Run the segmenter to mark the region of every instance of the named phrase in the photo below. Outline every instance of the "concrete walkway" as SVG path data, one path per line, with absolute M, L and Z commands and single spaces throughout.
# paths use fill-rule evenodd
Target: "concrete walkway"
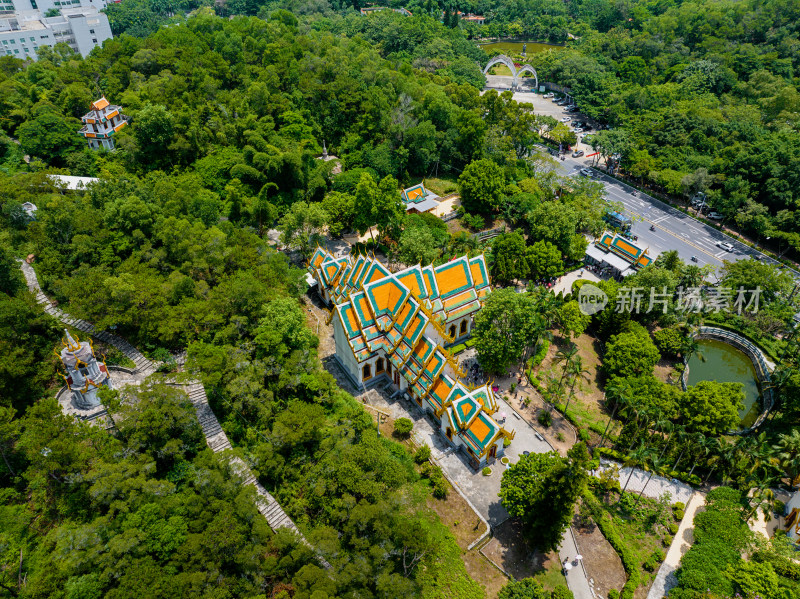
M 433 460 L 439 466 L 456 489 L 491 528 L 508 520 L 510 516 L 501 503 L 498 495 L 503 473 L 507 467 L 498 459 L 489 461 L 493 472 L 488 476 L 472 467 L 464 454 L 446 443 L 437 425 L 414 403 L 394 394 L 394 390 L 389 382 L 370 389 L 358 397 L 360 401 L 389 413 L 393 419 L 402 417 L 411 419 L 414 423 L 412 435 L 417 445 L 426 444 L 430 447 Z M 505 452 L 511 463 L 515 463 L 526 453 L 543 453 L 555 450 L 542 436 L 506 402 L 497 396 L 498 413 L 506 412 L 505 428 L 516 430 L 515 439 Z M 568 585 L 576 599 L 594 599 L 585 570 L 580 561 L 566 575 Z M 572 530 L 568 529 L 558 549 L 560 563 L 567 559 L 572 561 L 579 552 Z
M 650 479 L 650 473 L 638 468 L 627 468 L 614 461 L 603 458 L 599 461 L 601 466 L 590 474 L 597 477 L 604 470 L 613 466 L 619 467 L 619 481 L 622 488 L 628 481 L 627 492 L 640 492 L 645 489 L 643 495 L 657 500 L 667 492 L 671 494 L 672 502 L 681 502 L 687 505 L 694 492 L 694 488 L 687 484 L 674 479 L 669 479 L 655 474 Z M 628 478 L 632 469 L 633 471 L 629 483 Z
M 53 305 L 41 290 L 35 271 L 27 262 L 21 260 L 21 268 L 29 290 L 47 313 L 63 323 L 76 328 L 118 349 L 136 364 L 134 372 L 145 377 L 155 372 L 158 366 L 143 355 L 134 347 L 121 337 L 103 331 L 98 332 L 92 324 L 72 317 Z M 271 494 L 260 484 L 241 458 L 230 456 L 228 460 L 234 471 L 245 485 L 254 485 L 256 492 L 256 507 L 274 531 L 280 528 L 290 528 L 306 543 L 305 539 L 296 526 Z M 204 387 L 199 381 L 194 380 L 182 385 L 194 407 L 205 438 L 209 447 L 216 453 L 231 449 L 231 444 L 209 404 Z M 320 557 L 320 562 L 330 569 L 329 564 Z
M 705 505 L 705 494 L 696 491 L 691 497 L 686 505 L 685 513 L 678 530 L 652 585 L 646 599 L 661 599 L 667 594 L 669 590 L 678 585 L 675 573 L 679 566 L 683 555 L 687 552 L 694 542 L 693 529 L 694 518 L 698 510 Z

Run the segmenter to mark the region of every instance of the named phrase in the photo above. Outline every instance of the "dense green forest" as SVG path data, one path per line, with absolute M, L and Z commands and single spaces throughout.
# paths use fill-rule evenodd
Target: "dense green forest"
M 0 595 L 28 597 L 403 597 L 482 597 L 482 588 L 467 575 L 454 538 L 424 504 L 441 477 L 419 475 L 406 448 L 378 436 L 371 420 L 322 367 L 301 304 L 304 272 L 267 244 L 266 229 L 278 227 L 286 244 L 306 254 L 317 235 L 379 227 L 379 244 L 393 260 L 424 264 L 480 249 L 470 235 L 451 236 L 438 219 L 404 215 L 398 188 L 436 173 L 462 192 L 464 226 L 479 229 L 500 218 L 521 231 L 497 237 L 489 259 L 495 282 L 554 275 L 584 255 L 584 232 L 599 232 L 603 207 L 601 186 L 588 180 L 566 182 L 547 171 L 533 146 L 542 130 L 552 140 L 565 129 L 497 92 L 480 96 L 486 55 L 469 40 L 479 29 L 439 24 L 437 3 L 409 4 L 411 19 L 388 11 L 363 18 L 347 2 L 230 2 L 217 6 L 126 0 L 107 9 L 116 36 L 83 60 L 62 46 L 42 50 L 36 63 L 0 58 Z M 800 245 L 795 213 L 800 177 L 797 80 L 799 3 L 695 2 L 490 2 L 447 6 L 486 14 L 491 20 L 484 32 L 562 42 L 575 35 L 566 48 L 532 57 L 541 78 L 570 86 L 586 114 L 615 128 L 595 136 L 603 154 L 620 153 L 628 173 L 679 195 L 706 190 L 714 206 L 750 233 L 771 238 L 781 252 Z M 188 347 L 188 368 L 206 384 L 211 404 L 239 453 L 333 568 L 324 572 L 311 549 L 268 529 L 228 466 L 205 447 L 185 396 L 159 379 L 111 411 L 119 423 L 113 435 L 60 415 L 57 405 L 59 326 L 30 298 L 14 259 L 31 254 L 44 291 L 71 314 L 120 333 L 155 359 Z M 118 134 L 114 153 L 90 152 L 76 132 L 91 102 L 103 94 L 132 118 Z M 670 287 L 700 280 L 702 273 L 667 256 L 637 280 Z M 675 398 L 650 381 L 653 364 L 637 373 L 620 372 L 619 396 L 634 392 L 672 409 Z M 771 337 L 791 319 L 790 304 L 771 302 L 761 317 L 735 323 L 759 339 Z M 624 361 L 625 341 L 642 333 L 607 310 L 593 319 L 603 339 L 612 339 Z M 789 372 L 776 426 L 787 431 L 796 423 L 800 383 L 795 370 Z M 52 173 L 102 177 L 87 193 L 66 193 L 45 176 Z M 577 334 L 588 325 L 561 306 L 534 328 L 544 331 L 552 321 Z M 733 283 L 759 281 L 762 274 L 746 265 L 725 273 Z M 628 409 L 624 444 L 640 435 L 639 413 Z M 318 161 L 323 139 L 345 169 L 334 177 L 332 162 Z M 752 449 L 748 444 L 722 469 L 736 474 Z M 32 222 L 21 208 L 29 200 L 40 208 Z M 775 295 L 788 293 L 788 281 L 775 282 Z M 135 422 L 159 423 L 150 430 L 133 426 Z M 604 287 L 613 300 L 618 288 L 611 282 Z
M 487 57 L 464 37 L 498 36 L 567 44 L 563 50 L 530 54 L 525 60 L 537 69 L 540 81 L 550 81 L 571 89 L 583 112 L 599 122 L 615 128 L 595 136 L 594 146 L 605 156 L 620 153 L 624 170 L 660 191 L 679 196 L 706 192 L 714 209 L 755 240 L 766 239 L 776 252 L 798 256 L 800 233 L 795 216 L 800 178 L 797 155 L 800 150 L 800 94 L 797 87 L 800 49 L 800 2 L 789 0 L 735 2 L 714 0 L 606 3 L 589 0 L 576 2 L 483 0 L 441 4 L 429 2 L 390 2 L 390 6 L 405 6 L 415 14 L 410 18 L 387 12 L 363 18 L 353 10 L 362 6 L 357 2 L 294 2 L 289 6 L 317 30 L 362 37 L 378 44 L 385 58 L 407 61 L 417 68 L 448 75 L 459 81 L 479 84 L 482 77 L 474 62 L 485 63 Z M 149 0 L 127 0 L 108 9 L 115 31 L 141 35 L 148 33 L 177 9 L 189 10 L 192 6 L 165 7 Z M 463 23 L 454 29 L 433 27 L 443 8 L 486 15 L 487 25 Z M 277 4 L 228 2 L 222 10 L 228 14 L 270 14 Z M 440 145 L 442 167 L 456 171 L 463 166 Z
M 140 595 L 146 597 L 482 597 L 482 589 L 467 575 L 454 538 L 425 504 L 435 473 L 421 479 L 407 449 L 379 436 L 369 415 L 323 370 L 300 303 L 302 271 L 270 247 L 260 234 L 297 206 L 316 206 L 331 188 L 331 165 L 315 159 L 324 136 L 330 146 L 358 148 L 355 176 L 339 180 L 337 195 L 346 204 L 357 187 L 369 197 L 383 190 L 396 200 L 397 177 L 428 168 L 432 158 L 424 151 L 450 140 L 448 160 L 461 165 L 471 159 L 476 128 L 481 131 L 477 88 L 386 61 L 367 41 L 310 30 L 300 33 L 296 18 L 282 11 L 265 21 L 254 18 L 229 20 L 205 14 L 141 40 L 123 35 L 86 60 L 58 50 L 29 65 L 2 59 L 3 172 L 0 177 L 2 255 L 0 313 L 2 387 L 0 589 L 5 596 L 89 598 Z M 226 465 L 205 448 L 192 408 L 180 391 L 155 383 L 110 411 L 119 425 L 113 435 L 61 415 L 52 398 L 60 382 L 53 350 L 61 339 L 57 323 L 41 311 L 26 290 L 14 258 L 32 253 L 44 290 L 75 315 L 115 329 L 154 357 L 188 346 L 190 369 L 205 382 L 212 406 L 247 462 L 333 568 L 324 572 L 312 551 L 283 533 L 273 536 Z M 90 153 L 75 132 L 89 101 L 103 93 L 125 107 L 136 123 L 121 131 L 115 153 Z M 45 177 L 56 166 L 71 174 L 100 175 L 103 182 L 84 194 L 64 193 Z M 27 200 L 38 204 L 37 220 L 30 222 L 20 207 Z M 391 159 L 395 153 L 407 155 L 406 164 Z M 17 577 L 20 558 L 24 584 Z

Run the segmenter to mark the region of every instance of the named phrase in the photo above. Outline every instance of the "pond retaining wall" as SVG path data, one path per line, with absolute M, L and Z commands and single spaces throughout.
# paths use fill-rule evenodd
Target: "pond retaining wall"
M 704 326 L 699 328 L 694 335 L 694 339 L 709 339 L 721 341 L 728 344 L 741 351 L 750 358 L 754 366 L 761 390 L 762 412 L 751 427 L 734 431 L 728 431 L 732 435 L 739 435 L 751 433 L 760 426 L 774 405 L 774 399 L 771 387 L 770 367 L 761 350 L 746 338 L 742 336 L 725 329 Z M 687 390 L 689 372 L 688 359 L 684 359 L 684 371 L 681 378 L 683 390 Z

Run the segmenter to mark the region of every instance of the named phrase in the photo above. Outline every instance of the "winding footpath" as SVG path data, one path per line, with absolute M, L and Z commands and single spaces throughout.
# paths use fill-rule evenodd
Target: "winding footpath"
M 134 373 L 144 378 L 156 372 L 159 365 L 150 360 L 124 339 L 106 331 L 99 331 L 89 322 L 74 318 L 54 305 L 41 290 L 35 271 L 26 261 L 19 261 L 29 290 L 46 312 L 58 320 L 120 350 L 124 355 L 135 363 Z M 291 529 L 307 544 L 307 542 L 294 523 L 271 494 L 258 482 L 254 474 L 240 458 L 233 456 L 226 456 L 233 469 L 245 485 L 253 485 L 256 490 L 256 507 L 266 519 L 273 531 L 283 528 Z M 183 386 L 195 408 L 204 436 L 209 447 L 216 453 L 231 449 L 231 444 L 209 404 L 204 387 L 199 381 L 193 380 Z M 317 557 L 326 568 L 331 567 L 323 558 Z

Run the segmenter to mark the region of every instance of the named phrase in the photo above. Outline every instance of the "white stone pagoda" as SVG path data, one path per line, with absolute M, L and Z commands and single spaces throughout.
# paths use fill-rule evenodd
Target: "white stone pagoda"
M 128 123 L 128 117 L 122 115 L 120 106 L 111 105 L 105 97 L 102 97 L 91 105 L 92 110 L 81 118 L 84 125 L 78 132 L 87 140 L 90 149 L 101 149 L 114 150 L 113 135 Z
M 62 342 L 63 348 L 60 353 L 60 358 L 68 375 L 64 376 L 67 385 L 72 395 L 72 402 L 75 408 L 82 410 L 89 410 L 100 406 L 100 401 L 96 394 L 101 386 L 111 387 L 111 382 L 106 364 L 97 360 L 91 342 L 75 340 L 65 328 L 65 338 Z

